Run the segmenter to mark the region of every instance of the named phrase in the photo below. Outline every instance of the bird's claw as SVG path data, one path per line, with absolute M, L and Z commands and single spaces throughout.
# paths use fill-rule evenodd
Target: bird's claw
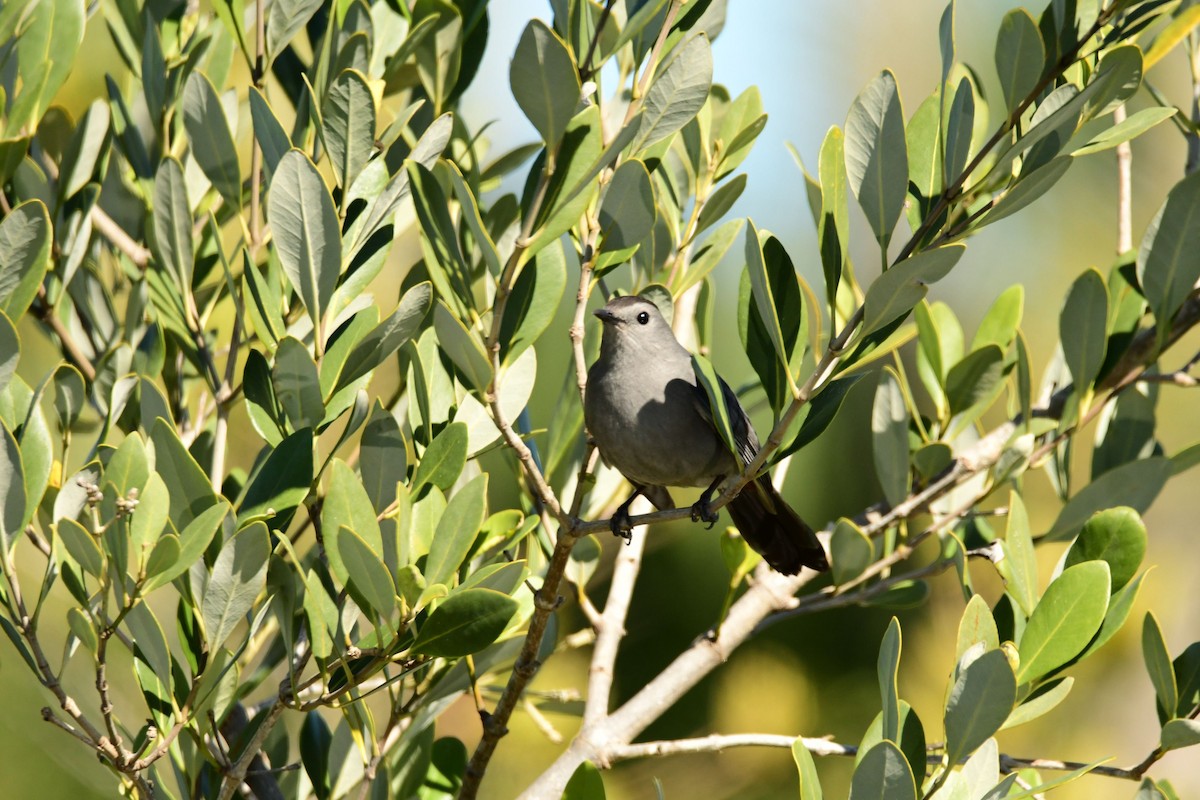
M 632 527 L 630 515 L 623 508 L 614 513 L 610 521 L 610 529 L 614 535 L 624 540 L 626 545 L 631 544 L 632 538 Z
M 719 519 L 719 514 L 711 509 L 709 501 L 703 498 L 691 506 L 691 520 L 694 522 L 708 522 L 707 529 L 711 529 Z

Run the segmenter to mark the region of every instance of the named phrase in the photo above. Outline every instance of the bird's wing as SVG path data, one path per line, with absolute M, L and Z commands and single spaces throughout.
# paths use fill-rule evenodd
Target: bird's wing
M 718 376 L 726 407 L 729 413 L 732 431 L 737 448 L 737 455 L 745 465 L 754 460 L 760 448 L 758 437 L 749 418 L 734 392 L 724 380 Z M 694 386 L 694 402 L 697 412 L 711 425 L 716 428 L 709 402 L 708 394 L 697 380 Z

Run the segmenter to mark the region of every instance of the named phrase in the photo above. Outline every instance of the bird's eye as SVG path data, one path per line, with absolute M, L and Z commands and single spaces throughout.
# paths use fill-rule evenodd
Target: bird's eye
M 648 312 L 643 311 L 638 314 L 636 318 L 638 323 L 642 325 L 648 324 L 650 318 Z

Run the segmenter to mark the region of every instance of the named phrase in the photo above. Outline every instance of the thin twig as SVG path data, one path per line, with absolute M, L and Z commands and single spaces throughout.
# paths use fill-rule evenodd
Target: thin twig
M 815 756 L 855 756 L 859 750 L 856 746 L 842 744 L 823 738 L 794 737 L 784 735 L 751 733 L 747 734 L 717 735 L 687 739 L 645 742 L 614 747 L 608 752 L 612 762 L 637 758 L 669 756 L 673 755 L 718 752 L 739 747 L 763 747 L 791 749 L 797 741 L 802 742 L 804 747 Z

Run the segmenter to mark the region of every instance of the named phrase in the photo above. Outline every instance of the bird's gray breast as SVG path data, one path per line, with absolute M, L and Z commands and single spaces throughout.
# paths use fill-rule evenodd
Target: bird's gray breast
M 688 486 L 709 484 L 715 476 L 735 471 L 734 461 L 713 428 L 696 410 L 697 388 L 690 361 L 641 365 L 637 371 L 615 359 L 607 368 L 593 367 L 586 392 L 585 417 L 588 428 L 605 460 L 634 483 L 647 485 Z M 622 379 L 622 375 L 637 375 L 639 379 Z

